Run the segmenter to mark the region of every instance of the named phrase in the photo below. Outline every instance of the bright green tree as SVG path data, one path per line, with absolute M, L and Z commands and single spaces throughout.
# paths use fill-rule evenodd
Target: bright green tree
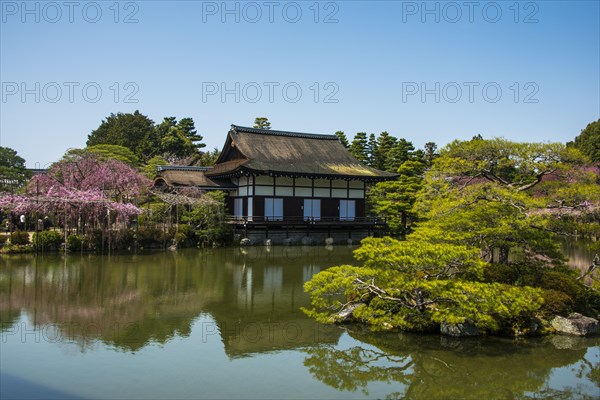
M 213 166 L 216 162 L 218 158 L 220 155 L 220 150 L 217 148 L 213 148 L 213 150 L 211 151 L 202 152 L 200 158 L 197 162 L 196 165 L 201 166 Z
M 593 162 L 600 162 L 600 118 L 596 121 L 589 123 L 573 141 L 568 143 L 568 146 L 576 147 L 583 153 L 587 155 Z
M 587 213 L 600 207 L 599 191 L 593 187 L 593 172 L 588 173 L 581 153 L 559 144 L 516 143 L 500 139 L 485 140 L 478 138 L 467 142 L 455 141 L 442 150 L 427 172 L 413 208 L 421 220 L 404 243 L 390 239 L 365 239 L 354 255 L 364 266 L 339 266 L 319 273 L 304 286 L 311 296 L 312 308 L 307 313 L 323 322 L 336 322 L 349 319 L 366 323 L 379 328 L 397 328 L 411 330 L 427 330 L 445 323 L 473 322 L 480 330 L 492 332 L 502 331 L 525 332 L 532 318 L 545 317 L 577 311 L 595 316 L 600 308 L 600 295 L 583 284 L 577 274 L 564 268 L 564 260 L 552 228 L 558 211 L 562 217 Z M 380 198 L 382 209 L 393 209 L 390 200 L 401 193 L 384 193 Z
M 324 323 L 338 322 L 346 312 L 351 314 L 351 320 L 364 322 L 378 329 L 430 330 L 443 323 L 453 324 L 471 322 L 483 331 L 497 332 L 509 325 L 515 326 L 533 316 L 543 302 L 540 290 L 480 281 L 486 263 L 481 260 L 477 249 L 462 245 L 434 244 L 419 240 L 398 241 L 390 238 L 379 239 L 366 238 L 354 256 L 365 265 L 361 267 L 347 266 L 334 267 L 319 273 L 305 284 L 305 290 L 310 294 L 312 308 L 303 310 L 310 316 Z
M 485 257 L 491 260 L 494 251 L 499 251 L 498 260 L 507 264 L 510 248 L 523 248 L 530 261 L 542 256 L 559 263 L 562 257 L 552 234 L 545 229 L 548 221 L 545 214 L 538 212 L 548 205 L 546 199 L 532 196 L 530 191 L 548 176 L 557 176 L 571 168 L 572 162 L 579 162 L 581 156 L 559 143 L 518 143 L 500 139 L 475 139 L 468 141 L 454 141 L 443 149 L 426 176 L 425 189 L 415 210 L 426 220 L 417 234 L 443 237 L 445 241 L 455 243 L 468 243 L 481 249 Z
M 102 160 L 114 159 L 136 167 L 139 163 L 138 159 L 134 153 L 126 147 L 113 144 L 98 144 L 96 145 L 87 147 L 83 149 L 69 149 L 62 158 L 66 160 L 71 159 L 77 159 L 83 157 L 88 154 L 92 154 Z
M 435 175 L 457 180 L 484 180 L 518 191 L 528 190 L 541 182 L 544 177 L 563 171 L 574 163 L 583 163 L 585 160 L 579 152 L 569 150 L 562 143 L 521 143 L 513 142 L 500 138 L 490 140 L 476 139 L 469 141 L 454 141 L 444 148 L 440 153 L 435 165 Z
M 169 164 L 167 160 L 161 156 L 155 156 L 150 159 L 142 169 L 142 173 L 149 179 L 155 179 L 157 172 L 157 167 L 163 165 L 167 165 Z
M 485 260 L 508 263 L 510 249 L 522 249 L 522 257 L 532 262 L 539 260 L 562 264 L 562 253 L 554 235 L 546 229 L 547 216 L 533 212 L 544 207 L 543 200 L 533 198 L 526 193 L 513 190 L 493 183 L 485 182 L 467 185 L 454 185 L 439 181 L 432 175 L 428 174 L 425 183 L 425 191 L 421 194 L 415 210 L 425 221 L 420 223 L 414 235 L 425 240 L 437 241 L 445 243 L 463 243 L 480 249 Z

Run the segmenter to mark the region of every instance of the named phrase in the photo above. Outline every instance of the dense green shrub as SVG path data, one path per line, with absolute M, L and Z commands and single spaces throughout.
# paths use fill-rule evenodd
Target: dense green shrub
M 33 244 L 40 249 L 51 251 L 55 251 L 59 249 L 64 240 L 63 234 L 57 231 L 49 230 L 50 231 L 45 231 L 34 233 L 33 238 Z
M 68 236 L 67 241 L 67 247 L 69 251 L 74 251 L 72 252 L 78 251 L 87 250 L 87 244 L 84 236 L 82 235 L 72 234 Z
M 186 247 L 188 244 L 188 238 L 185 233 L 181 232 L 177 232 L 174 237 L 174 239 L 178 247 Z
M 179 224 L 177 231 L 174 236 L 174 239 L 178 247 L 193 247 L 197 245 L 198 241 L 195 230 L 194 231 L 193 227 L 187 224 Z
M 29 234 L 28 232 L 20 231 L 16 231 L 11 234 L 10 239 L 10 243 L 13 245 L 25 245 L 30 243 Z
M 9 236 L 7 235 L 0 234 L 0 246 L 1 246 L 5 245 L 9 238 Z
M 161 229 L 153 227 L 153 228 L 142 227 L 138 229 L 137 234 L 137 241 L 139 246 L 143 248 L 160 248 L 171 244 L 171 240 L 173 236 L 170 231 L 165 232 Z
M 33 246 L 30 244 L 23 245 L 7 244 L 0 250 L 0 253 L 5 254 L 13 254 L 30 253 L 34 251 Z
M 574 300 L 570 296 L 563 292 L 549 289 L 543 289 L 542 296 L 544 299 L 544 303 L 540 309 L 540 311 L 543 317 L 551 317 L 557 315 L 566 316 L 572 312 L 573 312 L 575 305 Z
M 540 311 L 546 316 L 555 315 L 566 315 L 574 311 L 590 315 L 597 313 L 600 309 L 600 295 L 584 285 L 581 281 L 577 281 L 578 272 L 566 267 L 551 268 L 532 264 L 490 264 L 484 271 L 484 281 L 502 283 L 520 286 L 529 286 L 544 289 L 542 296 L 545 301 Z
M 200 243 L 210 243 L 215 242 L 219 244 L 229 244 L 232 240 L 233 235 L 231 226 L 227 224 L 223 223 L 212 228 L 198 230 L 194 233 Z
M 558 291 L 564 293 L 574 300 L 576 303 L 580 303 L 580 301 L 584 295 L 585 289 L 584 285 L 576 281 L 576 277 L 566 272 L 555 270 L 549 270 L 541 274 L 538 279 L 538 286 L 542 288 Z
M 187 237 L 194 243 L 211 243 L 216 242 L 222 244 L 231 242 L 232 238 L 231 226 L 225 222 L 226 210 L 224 193 L 219 191 L 206 193 L 205 196 L 208 201 L 202 204 L 194 206 L 191 210 L 185 210 L 181 215 L 180 222 L 187 224 L 190 229 L 194 231 L 193 235 L 187 233 Z

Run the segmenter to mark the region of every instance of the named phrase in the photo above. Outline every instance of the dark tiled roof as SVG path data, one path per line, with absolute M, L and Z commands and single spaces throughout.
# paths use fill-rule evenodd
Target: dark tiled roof
M 271 174 L 305 176 L 351 178 L 365 180 L 383 180 L 395 178 L 397 175 L 366 166 L 354 158 L 344 147 L 336 135 L 326 135 L 281 131 L 257 129 L 232 125 L 222 153 L 212 171 L 206 173 L 210 176 L 224 176 L 231 175 L 246 171 L 264 174 Z M 229 154 L 234 148 L 239 155 L 232 158 Z
M 301 138 L 313 139 L 328 140 L 335 140 L 339 141 L 339 139 L 336 135 L 320 134 L 305 133 L 285 131 L 270 130 L 238 126 L 231 124 L 231 131 L 237 132 L 241 132 L 257 134 L 265 135 L 280 136 L 294 137 Z

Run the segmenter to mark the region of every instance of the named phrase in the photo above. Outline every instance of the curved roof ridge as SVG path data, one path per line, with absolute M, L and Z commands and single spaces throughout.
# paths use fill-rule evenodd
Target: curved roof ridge
M 340 140 L 336 135 L 320 134 L 307 133 L 284 131 L 270 130 L 254 128 L 238 126 L 233 124 L 231 126 L 231 130 L 238 132 L 276 136 L 282 136 L 304 138 L 310 139 L 333 140 Z
M 213 166 L 194 166 L 174 165 L 159 165 L 155 167 L 158 172 L 167 171 L 198 171 L 205 172 L 209 171 L 213 169 Z

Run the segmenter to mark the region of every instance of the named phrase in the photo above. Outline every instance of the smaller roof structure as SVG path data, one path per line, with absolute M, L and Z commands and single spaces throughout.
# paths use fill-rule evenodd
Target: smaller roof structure
M 154 181 L 154 187 L 161 187 L 165 186 L 172 187 L 194 187 L 205 190 L 224 190 L 234 188 L 232 183 L 216 179 L 212 179 L 206 176 L 206 172 L 210 171 L 213 167 L 180 166 L 174 165 L 164 166 L 166 165 L 157 166 L 157 176 Z

